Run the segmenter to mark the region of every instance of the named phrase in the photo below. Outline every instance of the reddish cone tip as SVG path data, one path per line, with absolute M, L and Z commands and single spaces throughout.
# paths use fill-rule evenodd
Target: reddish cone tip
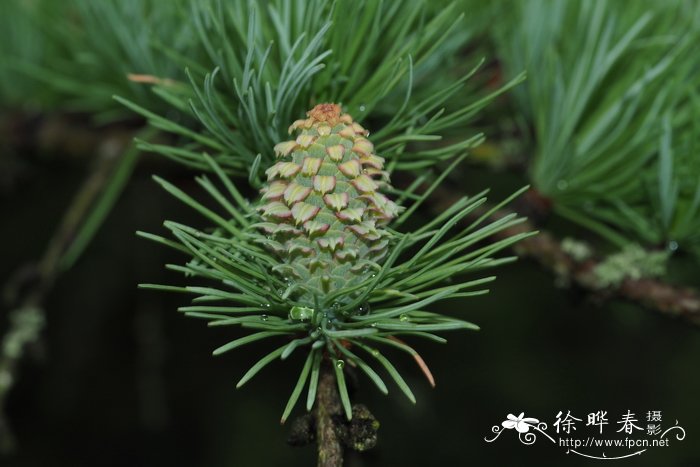
M 316 105 L 313 109 L 307 112 L 307 115 L 309 118 L 318 122 L 327 122 L 332 125 L 338 122 L 341 112 L 341 108 L 339 105 L 330 103 L 325 103 Z

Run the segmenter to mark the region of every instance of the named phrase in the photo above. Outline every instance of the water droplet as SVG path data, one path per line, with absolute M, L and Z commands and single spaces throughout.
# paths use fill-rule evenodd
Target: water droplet
M 378 350 L 374 349 L 373 348 L 372 352 L 371 352 L 374 357 L 376 357 L 380 355 L 380 352 Z
M 339 359 L 339 360 L 336 361 L 336 367 L 343 370 L 345 363 L 344 361 Z
M 369 313 L 370 309 L 370 307 L 368 303 L 364 303 L 366 304 L 363 304 L 358 307 L 357 314 L 361 315 L 365 315 Z
M 362 112 L 364 112 L 366 110 L 366 106 L 364 105 L 360 105 L 359 107 L 359 111 Z
M 557 188 L 562 191 L 567 189 L 568 187 L 568 182 L 564 180 L 559 180 L 557 183 Z
M 261 320 L 264 321 L 268 321 L 269 318 L 268 315 L 264 314 L 263 313 L 260 317 Z
M 311 319 L 314 317 L 315 311 L 313 308 L 299 306 L 295 306 L 290 309 L 289 317 L 293 320 L 306 321 Z
M 404 322 L 408 321 L 409 317 L 408 315 L 404 313 L 399 316 L 399 320 L 403 322 Z
M 669 241 L 667 246 L 668 250 L 672 252 L 677 250 L 679 247 L 678 243 L 676 241 L 670 240 L 672 241 Z

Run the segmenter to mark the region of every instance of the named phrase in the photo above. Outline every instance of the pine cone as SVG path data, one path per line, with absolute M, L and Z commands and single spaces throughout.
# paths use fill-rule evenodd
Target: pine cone
M 277 144 L 274 149 L 279 161 L 266 170 L 267 183 L 262 190 L 262 202 L 258 209 L 263 221 L 255 225 L 268 235 L 265 243 L 279 258 L 281 263 L 275 268 L 290 285 L 297 284 L 302 293 L 298 300 L 312 309 L 315 296 L 322 296 L 333 290 L 356 285 L 373 274 L 379 261 L 386 255 L 389 242 L 389 233 L 383 228 L 400 210 L 399 206 L 381 193 L 381 189 L 389 186 L 388 172 L 384 171 L 384 159 L 374 154 L 374 147 L 367 137 L 369 132 L 357 123 L 336 104 L 319 104 L 307 113 L 308 118 L 294 122 L 289 129 L 290 134 L 297 131 L 297 139 Z M 343 300 L 353 300 L 351 293 Z

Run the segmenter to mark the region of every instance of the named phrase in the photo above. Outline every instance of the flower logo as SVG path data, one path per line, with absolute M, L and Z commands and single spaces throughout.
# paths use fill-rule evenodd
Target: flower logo
M 491 430 L 495 435 L 490 440 L 487 436 L 483 439 L 487 442 L 493 442 L 505 431 L 515 429 L 518 433 L 518 438 L 520 442 L 526 445 L 534 444 L 537 439 L 537 432 L 543 435 L 553 443 L 557 443 L 550 435 L 546 433 L 547 425 L 545 422 L 541 422 L 535 418 L 525 417 L 522 411 L 517 417 L 512 414 L 508 414 L 505 421 L 502 422 L 501 425 L 493 425 Z
M 527 433 L 531 427 L 535 427 L 539 422 L 539 420 L 535 418 L 524 418 L 524 411 L 517 416 L 517 417 L 512 414 L 507 414 L 507 420 L 502 422 L 502 426 L 507 429 L 511 429 L 515 428 L 519 433 Z

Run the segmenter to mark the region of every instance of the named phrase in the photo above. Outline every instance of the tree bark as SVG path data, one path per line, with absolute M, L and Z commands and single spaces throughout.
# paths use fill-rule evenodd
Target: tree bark
M 343 448 L 334 419 L 340 413 L 342 408 L 338 392 L 335 375 L 332 368 L 324 362 L 321 367 L 316 397 L 315 417 L 316 421 L 316 435 L 318 451 L 318 467 L 343 467 Z

